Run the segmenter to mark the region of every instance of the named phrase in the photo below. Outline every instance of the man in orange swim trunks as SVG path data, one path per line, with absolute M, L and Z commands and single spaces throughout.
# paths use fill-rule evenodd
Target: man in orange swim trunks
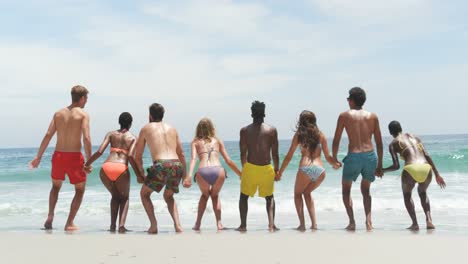
M 52 180 L 52 187 L 49 198 L 49 211 L 47 219 L 44 225 L 45 230 L 52 228 L 55 207 L 58 199 L 58 195 L 66 174 L 68 175 L 70 183 L 75 185 L 75 195 L 72 202 L 70 212 L 65 227 L 66 231 L 78 230 L 78 227 L 74 225 L 74 219 L 81 204 L 85 189 L 86 177 L 86 173 L 92 171 L 90 167 L 84 167 L 84 159 L 81 150 L 82 146 L 81 141 L 83 137 L 84 150 L 88 160 L 91 155 L 91 144 L 89 126 L 89 115 L 83 109 L 87 102 L 88 91 L 84 86 L 76 85 L 71 90 L 72 104 L 56 112 L 51 121 L 47 132 L 42 141 L 36 157 L 30 163 L 30 168 L 37 168 L 41 161 L 42 156 L 55 133 L 57 133 L 57 139 L 54 153 L 52 159 L 52 170 L 51 174 Z

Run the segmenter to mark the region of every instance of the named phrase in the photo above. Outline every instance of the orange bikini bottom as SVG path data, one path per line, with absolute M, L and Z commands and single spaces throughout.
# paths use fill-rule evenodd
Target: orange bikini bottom
M 116 181 L 119 177 L 121 175 L 128 169 L 128 166 L 126 164 L 113 162 L 106 162 L 102 164 L 102 169 L 107 177 L 112 181 Z

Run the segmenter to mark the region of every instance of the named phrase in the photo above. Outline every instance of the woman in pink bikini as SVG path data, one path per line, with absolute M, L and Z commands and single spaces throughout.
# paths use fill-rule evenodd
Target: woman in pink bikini
M 199 166 L 194 178 L 198 185 L 202 193 L 199 202 L 197 219 L 193 230 L 200 231 L 201 220 L 205 211 L 208 199 L 211 197 L 213 208 L 215 214 L 218 231 L 223 229 L 221 221 L 221 204 L 219 200 L 219 193 L 227 176 L 225 170 L 222 166 L 219 157 L 219 153 L 223 157 L 227 165 L 240 177 L 241 172 L 236 165 L 230 158 L 225 148 L 224 144 L 216 135 L 214 126 L 210 119 L 204 117 L 198 124 L 196 130 L 196 134 L 191 144 L 191 161 L 188 175 L 192 175 L 195 168 L 198 155 L 200 161 Z M 191 187 L 191 177 L 190 176 L 183 183 L 184 187 Z
M 128 168 L 128 162 L 130 162 L 139 182 L 143 182 L 143 177 L 138 172 L 136 164 L 134 160 L 134 148 L 136 141 L 136 137 L 129 132 L 132 122 L 132 117 L 130 113 L 124 112 L 119 117 L 120 129 L 107 133 L 100 147 L 91 157 L 84 166 L 89 166 L 103 154 L 109 144 L 111 145 L 109 156 L 103 164 L 100 173 L 101 180 L 112 196 L 111 201 L 111 220 L 110 231 L 115 233 L 117 216 L 119 216 L 119 225 L 118 232 L 121 233 L 128 231 L 125 227 L 125 223 L 128 210 L 128 201 L 130 186 L 130 174 Z

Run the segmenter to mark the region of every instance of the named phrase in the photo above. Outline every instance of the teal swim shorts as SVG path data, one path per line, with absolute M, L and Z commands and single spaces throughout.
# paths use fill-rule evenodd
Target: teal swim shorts
M 377 162 L 378 162 L 376 153 L 373 151 L 369 152 L 357 153 L 349 153 L 343 160 L 343 179 L 346 181 L 356 181 L 359 175 L 361 174 L 363 179 L 372 182 L 375 180 L 375 171 L 377 167 Z

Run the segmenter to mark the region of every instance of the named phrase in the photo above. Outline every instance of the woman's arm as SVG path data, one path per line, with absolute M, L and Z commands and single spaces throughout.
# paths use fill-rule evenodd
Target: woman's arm
M 135 136 L 134 138 L 128 152 L 128 161 L 132 167 L 133 170 L 137 178 L 137 182 L 139 183 L 143 183 L 144 181 L 144 175 L 141 175 L 141 173 L 136 162 L 135 155 L 135 148 L 137 140 L 137 139 Z
M 392 165 L 388 167 L 383 169 L 384 174 L 386 172 L 394 171 L 400 169 L 400 166 L 397 153 L 397 150 L 395 146 L 397 142 L 395 139 L 389 146 L 389 151 L 391 155 L 392 159 Z
M 188 175 L 184 181 L 183 184 L 183 186 L 187 188 L 191 186 L 192 184 L 192 177 L 191 177 L 196 165 L 197 157 L 198 156 L 197 153 L 195 139 L 194 139 L 191 144 L 191 157 Z
M 230 158 L 226 150 L 223 142 L 219 139 L 218 138 L 219 146 L 219 151 L 228 166 L 240 177 L 241 177 L 241 172 L 237 166 Z
M 297 133 L 296 133 L 293 138 L 288 152 L 284 159 L 280 168 L 278 172 L 278 180 L 282 178 L 281 177 L 284 171 L 288 165 L 291 160 L 298 145 L 298 138 Z
M 110 138 L 111 132 L 107 133 L 104 139 L 99 148 L 89 159 L 85 164 L 84 167 L 86 168 L 90 167 L 92 163 L 102 156 L 102 155 L 106 149 L 110 142 Z
M 442 188 L 446 188 L 446 184 L 444 180 L 440 175 L 431 157 L 427 151 L 419 138 L 416 138 L 422 149 L 423 149 L 424 155 L 429 164 L 430 164 L 435 175 L 436 180 L 437 184 Z
M 322 147 L 322 151 L 327 162 L 335 169 L 337 169 L 341 167 L 342 165 L 339 161 L 335 160 L 330 153 L 327 140 L 325 134 L 324 135 L 321 131 L 320 139 L 320 143 Z

